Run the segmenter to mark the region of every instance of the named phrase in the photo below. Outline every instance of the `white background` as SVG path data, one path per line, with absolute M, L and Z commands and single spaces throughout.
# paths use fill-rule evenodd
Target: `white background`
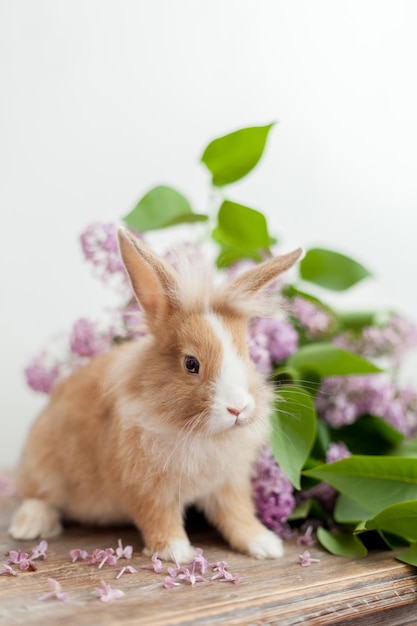
M 184 191 L 197 211 L 207 210 L 208 174 L 198 160 L 210 139 L 241 127 L 279 121 L 271 133 L 263 161 L 247 180 L 230 188 L 229 197 L 267 213 L 272 233 L 278 235 L 285 251 L 294 245 L 331 247 L 355 257 L 374 272 L 374 278 L 351 290 L 342 300 L 343 306 L 393 306 L 417 320 L 416 272 L 417 130 L 417 1 L 287 0 L 0 0 L 0 52 L 1 284 L 2 288 L 1 321 L 0 467 L 15 464 L 28 426 L 46 398 L 27 389 L 21 372 L 31 356 L 43 348 L 52 334 L 69 328 L 81 314 L 99 319 L 105 306 L 114 299 L 93 277 L 79 250 L 78 235 L 94 220 L 115 221 L 124 216 L 150 187 L 164 182 Z M 407 376 L 417 383 L 415 366 L 408 364 Z

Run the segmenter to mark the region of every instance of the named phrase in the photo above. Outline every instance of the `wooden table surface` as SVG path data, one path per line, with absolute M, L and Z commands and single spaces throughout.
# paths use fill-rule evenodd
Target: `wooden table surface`
M 202 548 L 209 561 L 228 560 L 230 572 L 243 576 L 239 585 L 209 580 L 195 584 L 166 589 L 162 585 L 165 576 L 139 567 L 151 561 L 141 554 L 141 540 L 134 528 L 101 529 L 69 526 L 61 537 L 49 541 L 48 560 L 37 560 L 37 572 L 20 572 L 18 577 L 0 575 L 0 624 L 15 625 L 104 625 L 142 626 L 195 625 L 275 626 L 337 624 L 395 625 L 417 624 L 417 570 L 396 561 L 391 552 L 377 552 L 363 559 L 347 559 L 329 555 L 316 545 L 308 550 L 321 561 L 304 568 L 298 562 L 298 556 L 304 549 L 292 542 L 286 542 L 285 557 L 276 561 L 261 561 L 232 552 L 214 531 L 202 524 L 189 530 L 194 545 Z M 134 547 L 133 559 L 119 564 L 130 564 L 139 571 L 135 574 L 126 573 L 116 581 L 117 569 L 106 565 L 101 569 L 81 561 L 72 564 L 68 552 L 74 548 L 83 548 L 90 552 L 95 548 L 117 547 L 118 537 Z M 12 549 L 30 552 L 37 542 L 17 542 L 10 539 L 6 531 L 12 508 L 3 502 L 0 506 L 0 564 L 6 562 L 5 552 Z M 126 593 L 123 597 L 108 603 L 100 602 L 94 591 L 103 581 Z M 69 596 L 64 603 L 54 599 L 40 601 L 40 596 L 49 591 L 48 577 L 58 580 Z

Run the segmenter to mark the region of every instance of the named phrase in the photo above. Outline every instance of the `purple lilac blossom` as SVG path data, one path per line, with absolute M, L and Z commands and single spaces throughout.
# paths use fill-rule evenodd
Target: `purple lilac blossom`
M 25 370 L 27 384 L 35 391 L 49 394 L 57 382 L 84 364 L 92 357 L 110 349 L 117 340 L 126 340 L 145 333 L 140 328 L 137 321 L 137 329 L 133 323 L 134 316 L 128 316 L 128 310 L 136 309 L 135 319 L 140 319 L 140 310 L 129 303 L 128 307 L 123 307 L 114 311 L 110 320 L 103 327 L 103 332 L 99 328 L 98 323 L 85 318 L 81 318 L 75 322 L 69 336 L 62 333 L 52 338 L 48 347 L 48 351 L 44 350 L 31 360 Z
M 326 463 L 332 463 L 345 458 L 347 458 L 352 455 L 344 442 L 331 442 L 326 452 L 325 459 Z
M 267 376 L 271 374 L 273 369 L 274 364 L 278 364 L 282 362 L 291 355 L 296 352 L 298 345 L 298 336 L 295 330 L 289 323 L 282 319 L 276 318 L 254 318 L 251 322 L 249 328 L 248 340 L 250 356 L 260 372 Z
M 31 360 L 24 371 L 27 383 L 33 390 L 49 394 L 61 375 L 61 366 L 56 362 L 51 362 L 45 350 Z
M 384 419 L 398 430 L 408 436 L 415 434 L 417 430 L 417 393 L 410 388 L 399 389 L 388 376 L 383 374 L 374 374 L 337 377 L 330 377 L 323 379 L 320 389 L 315 399 L 316 411 L 331 427 L 338 428 L 353 423 L 362 415 L 368 414 L 377 416 Z
M 417 326 L 409 320 L 397 314 L 392 314 L 384 325 L 380 326 L 369 326 L 364 328 L 359 336 L 354 336 L 348 333 L 337 336 L 334 340 L 335 344 L 346 349 L 360 354 L 365 357 L 370 358 L 388 357 L 392 360 L 394 367 L 398 367 L 401 361 L 409 350 L 417 347 Z
M 283 471 L 276 462 L 269 447 L 265 446 L 262 451 L 255 468 L 255 473 L 253 480 L 254 499 L 258 517 L 266 526 L 278 534 L 285 535 L 288 530 L 285 523 L 288 517 L 294 509 L 296 504 L 294 494 L 293 486 Z
M 304 297 L 296 296 L 289 302 L 289 309 L 292 315 L 297 319 L 299 324 L 310 338 L 318 338 L 324 335 L 330 330 L 332 323 L 330 316 L 322 309 Z
M 88 358 L 105 351 L 110 348 L 112 336 L 111 330 L 110 328 L 106 336 L 98 330 L 98 324 L 85 318 L 80 318 L 73 326 L 69 340 L 71 352 L 81 357 L 88 357 Z
M 120 256 L 117 240 L 117 225 L 112 223 L 95 222 L 89 225 L 86 229 L 80 236 L 81 247 L 85 258 L 88 262 L 92 264 L 98 277 L 104 282 L 109 283 L 112 279 L 121 292 L 127 295 L 130 291 L 130 286 L 125 269 Z M 144 239 L 139 233 L 135 232 L 135 236 Z

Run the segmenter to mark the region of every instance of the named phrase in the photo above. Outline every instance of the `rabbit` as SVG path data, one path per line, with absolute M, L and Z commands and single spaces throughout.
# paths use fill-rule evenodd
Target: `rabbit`
M 145 316 L 147 335 L 119 345 L 93 358 L 55 386 L 47 406 L 32 426 L 17 469 L 17 486 L 23 500 L 11 519 L 9 533 L 13 538 L 23 540 L 52 537 L 61 533 L 63 519 L 85 524 L 106 525 L 133 522 L 141 533 L 147 556 L 157 552 L 161 559 L 188 562 L 195 553 L 184 528 L 184 511 L 191 505 L 197 507 L 220 532 L 232 548 L 256 558 L 279 558 L 283 552 L 281 539 L 256 518 L 250 482 L 254 463 L 270 432 L 270 410 L 274 395 L 273 387 L 256 370 L 248 355 L 247 330 L 249 318 L 265 313 L 271 306 L 270 290 L 264 288 L 297 262 L 301 254 L 300 249 L 282 256 L 271 258 L 245 271 L 226 284 L 209 286 L 200 271 L 178 272 L 124 227 L 118 230 L 119 249 L 134 293 Z

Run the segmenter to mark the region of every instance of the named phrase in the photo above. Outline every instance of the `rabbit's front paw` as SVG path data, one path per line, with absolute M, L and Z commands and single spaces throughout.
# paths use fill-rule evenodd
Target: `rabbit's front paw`
M 25 499 L 13 516 L 9 529 L 9 533 L 14 539 L 25 540 L 29 540 L 39 538 L 48 538 L 53 537 L 61 533 L 62 529 L 59 513 L 55 508 L 46 502 L 38 499 Z
M 195 550 L 186 539 L 178 539 L 177 540 L 173 540 L 162 548 L 158 550 L 151 550 L 146 547 L 143 551 L 144 554 L 150 556 L 155 552 L 157 552 L 159 558 L 166 561 L 171 561 L 181 563 L 187 563 L 193 560 L 195 555 Z
M 282 556 L 284 552 L 281 539 L 274 533 L 268 530 L 266 530 L 258 535 L 251 541 L 248 543 L 247 550 L 249 555 L 260 559 L 269 558 L 278 558 Z

